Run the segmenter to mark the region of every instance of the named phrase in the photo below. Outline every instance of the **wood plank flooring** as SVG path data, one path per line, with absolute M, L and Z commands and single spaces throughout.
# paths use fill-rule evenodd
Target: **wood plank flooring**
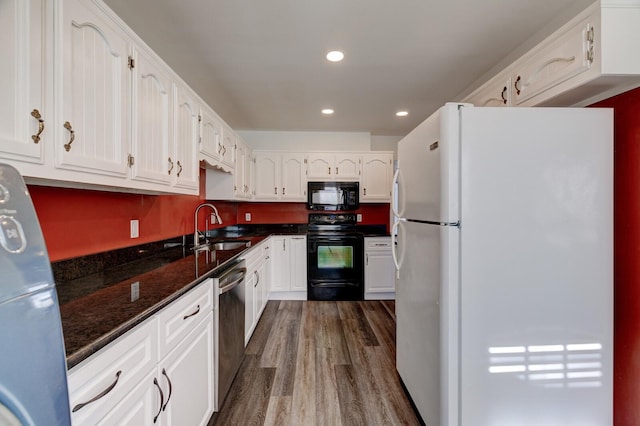
M 401 385 L 395 366 L 395 306 L 393 301 L 330 302 L 326 301 L 269 301 L 246 350 L 245 357 L 225 402 L 211 422 L 216 425 L 346 425 L 420 425 L 419 421 Z

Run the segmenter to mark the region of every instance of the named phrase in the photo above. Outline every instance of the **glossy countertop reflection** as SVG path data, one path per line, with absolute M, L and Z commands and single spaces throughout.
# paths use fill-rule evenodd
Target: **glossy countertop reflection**
M 250 248 L 243 247 L 232 250 L 202 251 L 195 252 L 181 246 L 168 249 L 155 255 L 68 282 L 57 282 L 57 286 L 67 359 L 67 367 L 71 368 L 117 338 L 208 278 L 223 270 L 242 254 L 266 238 L 266 236 L 245 237 L 240 239 L 251 241 Z

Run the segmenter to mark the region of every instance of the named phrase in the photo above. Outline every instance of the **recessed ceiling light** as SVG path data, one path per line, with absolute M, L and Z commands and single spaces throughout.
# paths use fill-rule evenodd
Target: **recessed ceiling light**
M 344 59 L 344 53 L 341 51 L 335 50 L 327 53 L 326 57 L 328 61 L 334 62 L 338 62 Z
M 322 110 L 322 114 L 329 115 L 333 114 L 335 110 L 327 108 Z
M 397 113 L 396 111 L 396 116 L 400 117 L 404 117 L 408 115 L 408 111 L 398 111 Z

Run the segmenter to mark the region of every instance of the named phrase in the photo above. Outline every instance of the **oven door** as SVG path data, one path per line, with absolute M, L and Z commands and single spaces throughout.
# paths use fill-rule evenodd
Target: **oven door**
M 363 239 L 362 235 L 308 235 L 308 300 L 362 300 L 364 293 L 364 284 L 363 275 L 364 265 L 363 261 L 364 257 Z

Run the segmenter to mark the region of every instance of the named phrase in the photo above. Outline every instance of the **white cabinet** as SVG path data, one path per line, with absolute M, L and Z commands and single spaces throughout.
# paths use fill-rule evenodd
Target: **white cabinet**
M 172 115 L 172 96 L 173 82 L 172 75 L 152 53 L 140 48 L 135 47 L 131 56 L 132 63 L 133 95 L 132 102 L 131 179 L 163 185 L 168 185 L 172 182 L 169 170 L 174 140 L 173 136 Z
M 199 105 L 194 94 L 185 86 L 178 84 L 174 86 L 175 99 L 174 109 L 175 125 L 175 141 L 173 153 L 169 162 L 169 172 L 172 177 L 174 186 L 187 189 L 192 190 L 194 195 L 198 193 L 199 187 L 199 169 L 197 157 L 197 148 L 199 140 Z
M 250 199 L 253 194 L 252 172 L 253 170 L 253 160 L 250 149 L 243 140 L 238 137 L 237 136 L 234 148 L 235 152 L 234 185 L 234 194 L 236 198 L 245 199 Z
M 366 300 L 381 299 L 395 299 L 394 267 L 391 249 L 391 237 L 365 237 L 365 294 L 364 296 Z
M 223 123 L 222 130 L 222 145 L 220 155 L 221 162 L 226 165 L 230 167 L 234 167 L 235 158 L 234 155 L 234 149 L 236 141 L 236 136 L 232 129 L 227 125 Z
M 362 154 L 362 176 L 360 182 L 360 202 L 390 202 L 391 198 L 391 187 L 393 175 L 393 157 L 392 153 L 382 152 L 373 152 Z
M 269 241 L 271 253 L 271 284 L 269 297 L 276 300 L 283 299 L 288 299 L 305 300 L 307 292 L 307 251 L 306 236 L 271 236 Z
M 267 262 L 270 262 L 269 256 L 270 252 L 270 244 L 271 238 L 250 249 L 243 257 L 246 263 L 247 270 L 244 287 L 241 291 L 245 304 L 245 346 L 247 345 L 253 333 L 263 311 L 267 301 L 269 279 L 266 275 L 267 267 Z
M 255 199 L 261 201 L 306 201 L 306 155 L 302 153 L 287 153 L 260 151 L 254 151 L 255 165 Z
M 512 89 L 511 76 L 511 70 L 499 74 L 469 95 L 464 101 L 464 102 L 473 104 L 475 106 L 500 107 L 506 107 L 512 105 L 511 93 Z
M 45 14 L 46 0 L 3 0 L 0 10 L 0 56 L 2 60 L 0 64 L 0 158 L 22 162 L 44 164 L 44 146 L 53 143 L 53 129 L 54 120 L 52 111 L 45 105 L 45 80 L 46 73 L 44 55 L 47 48 L 43 43 L 45 32 Z
M 640 21 L 640 2 L 636 0 L 621 3 L 602 0 L 593 4 L 502 71 L 463 100 L 479 106 L 498 106 L 505 97 L 507 106 L 584 106 L 631 89 L 640 85 L 640 56 L 632 54 L 640 43 L 640 33 L 636 30 Z
M 201 108 L 199 120 L 200 122 L 199 159 L 205 161 L 209 166 L 222 167 L 221 159 L 222 145 L 222 121 L 211 108 L 204 104 L 201 104 Z M 229 167 L 226 171 L 230 171 Z
M 309 153 L 307 158 L 308 164 L 307 177 L 309 181 L 318 180 L 358 180 L 360 176 L 360 155 L 356 153 Z
M 69 388 L 73 424 L 113 424 L 206 425 L 213 412 L 214 387 L 213 292 L 211 278 L 190 291 L 83 362 L 69 371 Z
M 107 15 L 91 4 L 80 0 L 63 0 L 58 6 L 58 33 L 55 41 L 56 79 L 54 83 L 57 119 L 52 122 L 56 133 L 55 152 L 55 165 L 60 168 L 127 179 L 128 175 L 127 160 L 129 142 L 131 90 L 130 73 L 128 62 L 131 42 L 122 28 L 118 27 Z
M 158 359 L 157 340 L 157 319 L 153 317 L 136 327 L 69 371 L 68 377 L 72 423 L 78 425 L 93 423 L 102 418 L 113 409 L 123 399 L 150 373 L 154 370 Z M 96 399 L 101 394 L 105 395 Z

